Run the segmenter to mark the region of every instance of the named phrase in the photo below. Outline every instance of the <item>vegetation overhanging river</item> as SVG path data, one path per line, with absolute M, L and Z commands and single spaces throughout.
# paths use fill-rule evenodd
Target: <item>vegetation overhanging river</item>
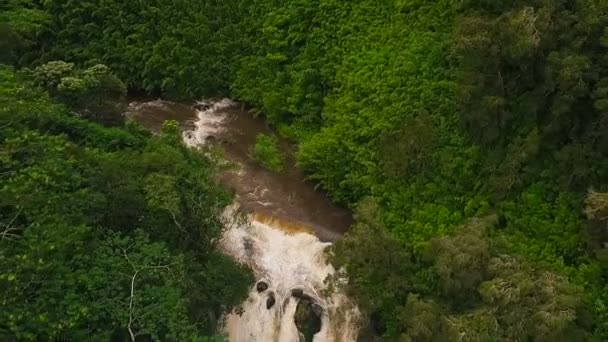
M 161 100 L 130 102 L 128 115 L 152 131 L 158 131 L 165 120 L 176 120 L 183 126 L 185 142 L 194 147 L 210 146 L 219 147 L 225 159 L 233 166 L 221 173 L 221 181 L 235 191 L 236 203 L 225 211 L 226 229 L 221 242 L 222 248 L 230 255 L 253 270 L 257 281 L 248 298 L 241 308 L 223 318 L 223 329 L 231 341 L 300 341 L 311 338 L 315 341 L 352 341 L 356 339 L 359 313 L 355 305 L 338 290 L 328 293 L 326 279 L 336 271 L 326 260 L 326 248 L 344 233 L 353 221 L 349 211 L 335 205 L 311 183 L 306 181 L 304 175 L 295 165 L 292 146 L 284 140 L 279 143 L 287 161 L 282 172 L 267 171 L 249 156 L 258 134 L 272 134 L 263 119 L 256 117 L 228 99 L 194 103 L 190 105 Z M 306 310 L 297 304 L 303 302 L 321 323 L 310 332 L 295 324 Z M 237 220 L 236 211 L 246 214 L 247 220 Z

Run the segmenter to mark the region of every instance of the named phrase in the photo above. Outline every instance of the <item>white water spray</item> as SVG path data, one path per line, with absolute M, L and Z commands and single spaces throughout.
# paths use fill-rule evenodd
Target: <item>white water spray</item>
M 332 244 L 321 242 L 315 235 L 305 232 L 294 233 L 282 228 L 279 220 L 270 218 L 262 222 L 251 215 L 245 220 L 237 220 L 238 205 L 236 204 L 226 209 L 224 216 L 226 229 L 221 241 L 222 249 L 237 261 L 250 267 L 258 281 L 263 281 L 270 287 L 259 293 L 254 286 L 240 313 L 234 312 L 224 317 L 224 329 L 231 342 L 297 342 L 301 339 L 294 320 L 298 299 L 291 295 L 292 290 L 299 289 L 323 309 L 321 331 L 314 336 L 314 342 L 350 342 L 356 340 L 359 312 L 355 305 L 341 292 L 326 293 L 325 279 L 336 272 L 327 260 L 325 250 Z M 184 141 L 191 146 L 199 146 L 206 143 L 210 137 L 222 132 L 226 116 L 220 111 L 234 105 L 232 101 L 226 99 L 205 104 L 203 109 L 198 111 L 194 131 L 184 133 Z M 268 309 L 267 302 L 271 292 L 275 295 L 276 303 Z
M 203 145 L 207 143 L 208 139 L 224 131 L 223 125 L 226 119 L 226 115 L 221 112 L 221 110 L 234 106 L 236 103 L 229 99 L 225 98 L 218 101 L 211 102 L 203 101 L 197 102 L 197 106 L 202 109 L 197 110 L 197 118 L 194 130 L 184 132 L 184 140 L 187 145 L 193 147 Z
M 243 314 L 232 313 L 225 318 L 226 330 L 231 341 L 260 341 L 298 342 L 300 338 L 294 319 L 298 299 L 291 296 L 291 290 L 300 289 L 323 308 L 321 331 L 314 336 L 314 341 L 324 342 L 329 341 L 355 341 L 357 332 L 356 323 L 359 315 L 355 306 L 342 293 L 323 294 L 326 288 L 325 279 L 336 272 L 326 259 L 325 249 L 332 244 L 322 242 L 315 236 L 306 232 L 290 233 L 251 218 L 244 223 L 229 223 L 221 242 L 223 249 L 238 261 L 249 266 L 254 272 L 258 280 L 266 282 L 270 288 L 260 293 L 253 287 L 248 299 L 243 305 Z M 274 293 L 276 304 L 268 310 L 266 304 L 270 293 Z M 236 209 L 228 208 L 226 216 L 231 217 Z

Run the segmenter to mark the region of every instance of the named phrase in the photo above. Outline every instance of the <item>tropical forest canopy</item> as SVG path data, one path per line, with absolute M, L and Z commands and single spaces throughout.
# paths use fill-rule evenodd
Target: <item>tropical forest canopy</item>
M 176 264 L 201 270 L 177 272 L 190 281 L 171 283 L 159 269 L 149 273 L 160 299 L 152 305 L 183 305 L 183 312 L 195 323 L 204 319 L 188 310 L 192 292 L 179 287 L 194 281 L 193 274 L 214 275 L 213 267 L 235 267 L 211 261 L 215 254 L 203 253 L 165 229 L 175 218 L 187 228 L 199 224 L 191 215 L 214 215 L 196 211 L 192 184 L 183 184 L 193 172 L 206 174 L 205 161 L 182 148 L 169 133 L 153 138 L 126 128 L 104 128 L 85 119 L 117 126 L 112 102 L 82 100 L 101 92 L 117 100 L 128 90 L 176 98 L 228 95 L 261 113 L 281 134 L 298 144 L 298 164 L 338 202 L 355 209 L 357 224 L 333 249 L 334 265 L 344 267 L 351 280 L 346 289 L 357 301 L 369 324 L 369 339 L 416 341 L 608 341 L 608 2 L 601 0 L 402 0 L 398 1 L 274 0 L 175 1 L 11 0 L 0 6 L 0 58 L 30 81 L 20 84 L 10 68 L 3 69 L 2 138 L 2 225 L 20 228 L 18 243 L 2 241 L 3 276 L 0 285 L 9 295 L 0 328 L 10 332 L 56 333 L 51 324 L 69 327 L 70 322 L 125 322 L 123 309 L 78 311 L 98 303 L 83 297 L 74 298 L 72 317 L 38 317 L 46 306 L 26 307 L 31 293 L 55 299 L 53 291 L 28 278 L 34 267 L 44 267 L 55 276 L 75 277 L 86 269 L 105 269 L 94 253 L 120 258 L 120 246 L 135 244 L 133 253 L 144 259 L 147 253 L 166 256 L 161 265 L 194 257 L 198 261 Z M 113 274 L 100 271 L 107 279 L 88 277 L 85 294 L 105 291 Z M 217 208 L 225 199 L 214 185 L 201 183 L 199 191 L 212 191 L 205 208 Z M 65 245 L 52 248 L 53 264 L 29 264 L 55 240 Z M 237 296 L 237 288 L 222 298 L 228 306 Z M 206 241 L 217 228 L 210 227 L 198 241 Z M 82 256 L 83 261 L 66 257 L 60 250 Z M 46 93 L 64 106 L 49 105 Z M 178 327 L 162 327 L 165 338 Z M 52 81 L 55 69 L 65 73 Z M 46 185 L 33 192 L 39 181 Z

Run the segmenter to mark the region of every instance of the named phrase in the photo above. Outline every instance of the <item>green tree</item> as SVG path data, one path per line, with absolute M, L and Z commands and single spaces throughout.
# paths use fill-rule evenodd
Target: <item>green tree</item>
M 0 336 L 27 341 L 66 339 L 108 340 L 111 336 L 132 341 L 139 335 L 165 341 L 204 340 L 216 333 L 217 318 L 245 299 L 252 281 L 251 274 L 233 261 L 219 254 L 216 244 L 223 228 L 221 217 L 224 208 L 231 200 L 227 192 L 217 184 L 213 162 L 203 155 L 183 145 L 173 123 L 158 137 L 131 126 L 107 128 L 80 118 L 64 106 L 53 103 L 45 93 L 24 81 L 19 81 L 12 69 L 1 67 L 0 72 L 0 102 L 8 104 L 0 108 L 0 288 Z
M 492 275 L 492 279 L 481 284 L 479 291 L 484 302 L 495 308 L 495 315 L 503 331 L 504 337 L 509 340 L 528 339 L 536 341 L 581 341 L 586 339 L 585 333 L 577 325 L 577 314 L 581 304 L 579 289 L 571 284 L 564 278 L 557 275 L 542 271 L 537 271 L 513 258 L 507 257 L 500 257 L 490 260 L 489 269 Z
M 455 332 L 464 340 L 542 339 L 533 329 L 526 338 L 505 329 L 516 321 L 503 320 L 494 306 L 481 303 L 474 284 L 493 279 L 491 274 L 475 275 L 471 284 L 458 273 L 458 264 L 468 270 L 489 269 L 483 262 L 476 264 L 466 255 L 488 256 L 469 243 L 505 248 L 490 252 L 491 259 L 508 254 L 535 270 L 520 273 L 534 282 L 545 272 L 554 272 L 585 288 L 582 301 L 594 319 L 586 328 L 600 340 L 608 340 L 608 309 L 602 256 L 605 222 L 581 216 L 589 187 L 605 192 L 608 176 L 608 84 L 606 54 L 608 47 L 608 8 L 605 0 L 559 0 L 371 1 L 296 0 L 281 2 L 267 0 L 183 1 L 156 0 L 144 3 L 117 1 L 56 1 L 33 2 L 19 0 L 0 5 L 0 20 L 11 34 L 5 54 L 13 64 L 35 67 L 54 60 L 74 61 L 77 75 L 63 85 L 74 94 L 68 101 L 83 99 L 82 70 L 103 62 L 132 90 L 186 98 L 226 94 L 256 109 L 282 134 L 298 143 L 297 164 L 335 200 L 354 209 L 369 195 L 378 198 L 377 223 L 389 243 L 411 253 L 410 259 L 418 268 L 413 283 L 420 300 L 448 310 L 449 333 Z M 211 190 L 213 182 L 180 162 L 186 159 L 207 171 L 208 164 L 190 156 L 177 145 L 178 135 L 170 134 L 161 139 L 149 138 L 132 127 L 128 131 L 104 129 L 54 110 L 44 110 L 44 103 L 35 92 L 18 91 L 16 85 L 2 88 L 4 94 L 19 92 L 19 97 L 4 97 L 5 121 L 23 131 L 36 131 L 55 136 L 64 135 L 68 141 L 104 152 L 98 157 L 85 154 L 95 167 L 86 168 L 95 178 L 64 177 L 75 184 L 94 183 L 114 216 L 97 209 L 104 225 L 126 228 L 148 226 L 151 239 L 195 251 L 184 256 L 205 265 L 208 236 L 215 236 L 219 227 L 200 223 L 219 204 L 200 200 L 224 196 Z M 355 295 L 387 328 L 386 338 L 398 338 L 411 323 L 395 321 L 396 313 L 407 302 L 400 282 L 365 282 L 367 254 L 344 249 L 339 257 L 361 265 L 360 280 L 354 280 L 372 293 L 389 294 L 400 300 L 369 306 L 364 290 Z M 464 219 L 496 212 L 499 222 L 482 235 L 466 238 L 458 234 Z M 468 288 L 467 295 L 447 304 L 441 280 Z M 441 246 L 441 260 L 424 259 L 426 249 Z M 164 186 L 143 183 L 153 173 Z M 21 116 L 20 100 L 32 109 Z M 462 263 L 448 263 L 450 256 L 462 257 Z M 31 209 L 46 202 L 32 199 Z M 452 311 L 473 305 L 469 312 Z M 119 159 L 107 154 L 122 151 Z M 41 145 L 51 144 L 31 135 Z M 72 169 L 59 162 L 57 169 Z M 8 223 L 15 215 L 8 215 L 2 222 Z M 416 338 L 428 338 L 422 331 Z
M 599 261 L 603 263 L 604 267 L 608 266 L 608 249 L 606 245 L 608 241 L 608 193 L 602 193 L 590 191 L 587 196 L 585 202 L 585 213 L 590 222 L 589 223 L 589 235 L 591 248 Z
M 492 226 L 493 216 L 485 219 L 476 219 L 466 225 L 454 236 L 432 240 L 425 252 L 425 259 L 433 263 L 432 268 L 438 279 L 438 286 L 445 297 L 457 306 L 466 306 L 467 302 L 475 301 L 477 289 L 480 283 L 488 277 L 488 263 L 491 256 L 491 252 L 488 240 L 486 236 L 488 228 Z
M 398 303 L 404 303 L 409 292 L 412 288 L 411 279 L 413 268 L 410 255 L 398 242 L 388 234 L 379 217 L 378 204 L 371 198 L 361 203 L 357 210 L 356 216 L 357 222 L 343 239 L 337 242 L 334 248 L 334 254 L 331 260 L 338 267 L 344 267 L 349 277 L 348 291 L 357 299 L 360 307 L 368 316 L 377 330 L 382 333 L 396 314 L 395 310 Z
M 450 335 L 448 330 L 449 324 L 440 307 L 432 301 L 426 301 L 415 294 L 410 294 L 407 299 L 405 306 L 401 309 L 400 314 L 399 321 L 405 331 L 399 338 L 399 341 L 407 342 L 414 341 L 444 341 L 455 340 L 458 338 L 454 335 Z
M 31 57 L 34 53 L 36 41 L 42 37 L 43 33 L 51 22 L 51 18 L 45 11 L 41 10 L 35 6 L 34 2 L 25 0 L 8 0 L 0 4 L 0 63 L 15 65 L 19 64 L 23 64 L 24 60 Z
M 106 124 L 117 124 L 122 122 L 122 115 L 124 111 L 124 98 L 126 94 L 126 87 L 121 80 L 116 77 L 106 65 L 98 64 L 81 71 L 76 69 L 74 64 L 61 61 L 53 61 L 35 68 L 31 73 L 33 80 L 39 85 L 45 88 L 53 95 L 76 111 L 82 116 Z
M 252 158 L 260 163 L 264 167 L 275 172 L 279 172 L 283 169 L 284 163 L 284 158 L 277 138 L 273 136 L 262 134 L 261 133 L 257 135 L 255 144 L 251 152 Z

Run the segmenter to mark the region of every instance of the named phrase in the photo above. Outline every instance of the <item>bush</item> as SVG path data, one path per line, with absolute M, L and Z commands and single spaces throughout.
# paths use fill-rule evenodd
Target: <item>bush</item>
M 277 137 L 259 133 L 256 138 L 256 142 L 251 154 L 252 158 L 258 162 L 264 167 L 272 171 L 279 172 L 283 169 L 284 158 L 280 149 Z

